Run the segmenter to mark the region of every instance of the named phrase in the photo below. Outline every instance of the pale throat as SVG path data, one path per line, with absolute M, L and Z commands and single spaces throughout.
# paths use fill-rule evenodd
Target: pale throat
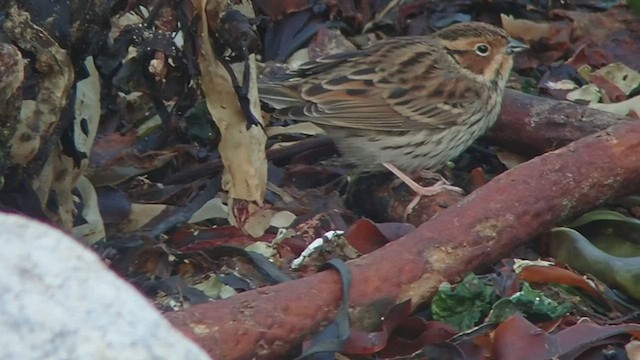
M 513 59 L 509 56 L 505 54 L 500 53 L 494 57 L 494 58 L 485 69 L 482 76 L 484 81 L 490 82 L 495 80 L 499 81 L 500 85 L 504 85 L 508 79 L 509 74 L 513 64 Z

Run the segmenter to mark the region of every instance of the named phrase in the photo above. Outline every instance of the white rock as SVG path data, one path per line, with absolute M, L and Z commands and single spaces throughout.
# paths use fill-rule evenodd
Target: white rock
M 210 359 L 205 352 L 172 327 L 136 290 L 108 269 L 96 255 L 60 231 L 44 224 L 20 216 L 0 213 L 0 341 L 0 359 L 7 360 L 83 360 L 90 359 L 111 360 L 144 360 L 148 359 L 163 360 L 191 360 Z

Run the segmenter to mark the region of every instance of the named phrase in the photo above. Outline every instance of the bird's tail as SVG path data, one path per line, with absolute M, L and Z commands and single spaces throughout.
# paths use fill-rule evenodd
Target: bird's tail
M 260 100 L 266 103 L 276 109 L 280 109 L 294 106 L 304 104 L 305 100 L 301 98 L 300 91 L 295 87 L 291 86 L 283 86 L 283 84 L 274 82 L 269 82 L 261 79 L 258 85 L 258 89 Z

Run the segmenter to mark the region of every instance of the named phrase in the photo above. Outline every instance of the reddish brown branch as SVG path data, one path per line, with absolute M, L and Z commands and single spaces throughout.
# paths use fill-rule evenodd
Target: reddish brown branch
M 455 281 L 480 265 L 494 262 L 558 222 L 576 216 L 607 198 L 637 190 L 640 184 L 640 122 L 629 122 L 586 138 L 557 151 L 546 154 L 501 175 L 474 192 L 458 204 L 444 211 L 408 235 L 350 263 L 353 272 L 352 309 L 355 320 L 376 309 L 384 309 L 394 303 L 408 299 L 415 305 L 429 300 L 443 281 Z M 213 357 L 222 359 L 277 358 L 308 335 L 314 333 L 331 320 L 340 301 L 339 278 L 334 272 L 328 271 L 307 278 L 240 294 L 228 299 L 196 306 L 181 312 L 166 314 L 173 324 L 195 340 Z
M 488 135 L 492 143 L 521 154 L 535 156 L 559 148 L 584 137 L 626 121 L 639 121 L 635 119 L 593 109 L 566 101 L 558 101 L 529 95 L 511 90 L 506 90 L 500 119 Z

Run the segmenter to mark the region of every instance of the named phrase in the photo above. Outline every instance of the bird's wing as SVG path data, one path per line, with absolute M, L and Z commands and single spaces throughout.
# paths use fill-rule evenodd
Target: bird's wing
M 278 109 L 305 105 L 306 101 L 301 96 L 302 87 L 317 75 L 329 71 L 339 68 L 342 63 L 356 61 L 361 58 L 367 56 L 368 50 L 356 50 L 358 51 L 345 52 L 327 56 L 306 62 L 296 68 L 285 73 L 267 75 L 260 79 L 258 88 L 259 92 L 260 100 Z
M 351 55 L 340 54 L 331 61 L 322 58 L 300 69 L 291 80 L 279 84 L 280 98 L 292 100 L 276 111 L 276 116 L 314 122 L 331 126 L 386 131 L 404 131 L 422 129 L 444 128 L 461 123 L 470 111 L 480 111 L 476 104 L 482 103 L 481 98 L 488 96 L 483 90 L 482 84 L 457 70 L 452 60 L 432 43 L 421 38 L 411 38 L 401 41 L 384 42 Z

